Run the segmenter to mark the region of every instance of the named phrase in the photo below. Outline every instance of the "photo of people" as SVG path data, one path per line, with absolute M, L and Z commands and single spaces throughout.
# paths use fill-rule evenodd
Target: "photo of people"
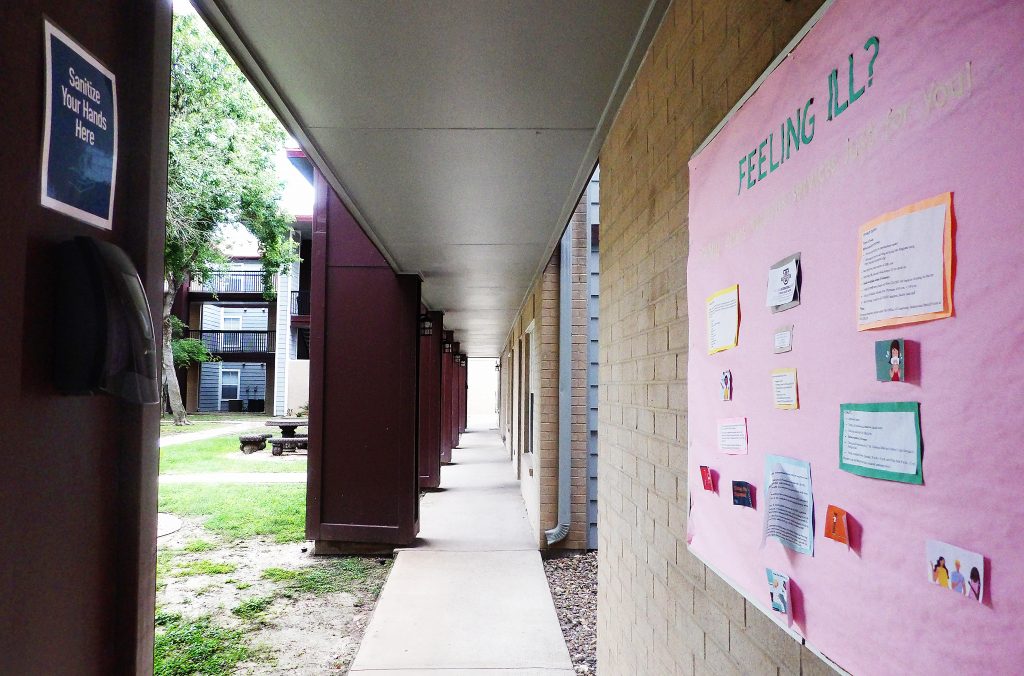
M 875 341 L 876 380 L 883 382 L 905 382 L 905 345 L 903 339 Z
M 969 599 L 980 603 L 983 599 L 984 557 L 979 554 L 937 541 L 926 541 L 929 582 Z
M 770 596 L 771 607 L 774 611 L 782 613 L 788 616 L 790 614 L 789 595 L 789 577 L 779 573 L 767 567 L 766 572 Z
M 732 390 L 733 386 L 732 379 L 731 370 L 722 371 L 720 382 L 721 394 L 721 401 L 731 401 L 732 397 Z

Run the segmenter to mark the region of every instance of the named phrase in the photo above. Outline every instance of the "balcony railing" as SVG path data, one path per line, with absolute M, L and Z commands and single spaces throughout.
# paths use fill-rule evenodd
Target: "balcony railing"
M 214 354 L 233 353 L 274 353 L 276 345 L 274 331 L 257 331 L 189 330 L 187 337 L 200 340 L 209 351 Z
M 191 281 L 189 288 L 190 292 L 218 294 L 237 293 L 263 294 L 265 289 L 263 272 L 256 270 L 246 271 L 228 271 L 211 274 L 204 282 Z
M 310 291 L 293 291 L 291 294 L 291 316 L 308 316 L 310 313 Z

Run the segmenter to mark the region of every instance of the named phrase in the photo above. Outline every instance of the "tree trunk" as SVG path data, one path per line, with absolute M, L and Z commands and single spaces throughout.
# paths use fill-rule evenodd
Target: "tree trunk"
M 187 419 L 174 366 L 172 343 L 173 338 L 170 318 L 177 290 L 177 286 L 173 280 L 168 280 L 167 288 L 164 292 L 162 320 L 163 334 L 163 381 L 167 391 L 168 401 L 172 412 L 175 425 L 186 425 L 191 424 Z

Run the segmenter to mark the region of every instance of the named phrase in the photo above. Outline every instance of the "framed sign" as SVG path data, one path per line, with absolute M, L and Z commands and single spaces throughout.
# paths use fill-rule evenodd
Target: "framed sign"
M 61 30 L 48 21 L 44 21 L 46 84 L 45 116 L 40 200 L 42 205 L 94 226 L 106 229 L 111 229 L 117 161 L 117 110 L 115 77 L 105 66 Z

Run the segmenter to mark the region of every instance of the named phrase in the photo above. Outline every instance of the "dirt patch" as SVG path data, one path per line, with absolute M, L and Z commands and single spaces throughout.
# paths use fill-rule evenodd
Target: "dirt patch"
M 265 656 L 259 661 L 240 664 L 235 674 L 304 674 L 347 673 L 391 564 L 390 559 L 363 559 L 359 567 L 366 572 L 340 585 L 342 591 L 305 591 L 287 580 L 263 578 L 265 570 L 294 571 L 332 570 L 339 560 L 313 556 L 311 543 L 279 544 L 264 538 L 230 542 L 203 528 L 196 519 L 185 517 L 182 529 L 159 539 L 157 606 L 160 612 L 180 614 L 188 619 L 208 615 L 217 625 L 245 630 L 247 639 Z M 195 571 L 222 570 L 229 572 L 188 574 Z

